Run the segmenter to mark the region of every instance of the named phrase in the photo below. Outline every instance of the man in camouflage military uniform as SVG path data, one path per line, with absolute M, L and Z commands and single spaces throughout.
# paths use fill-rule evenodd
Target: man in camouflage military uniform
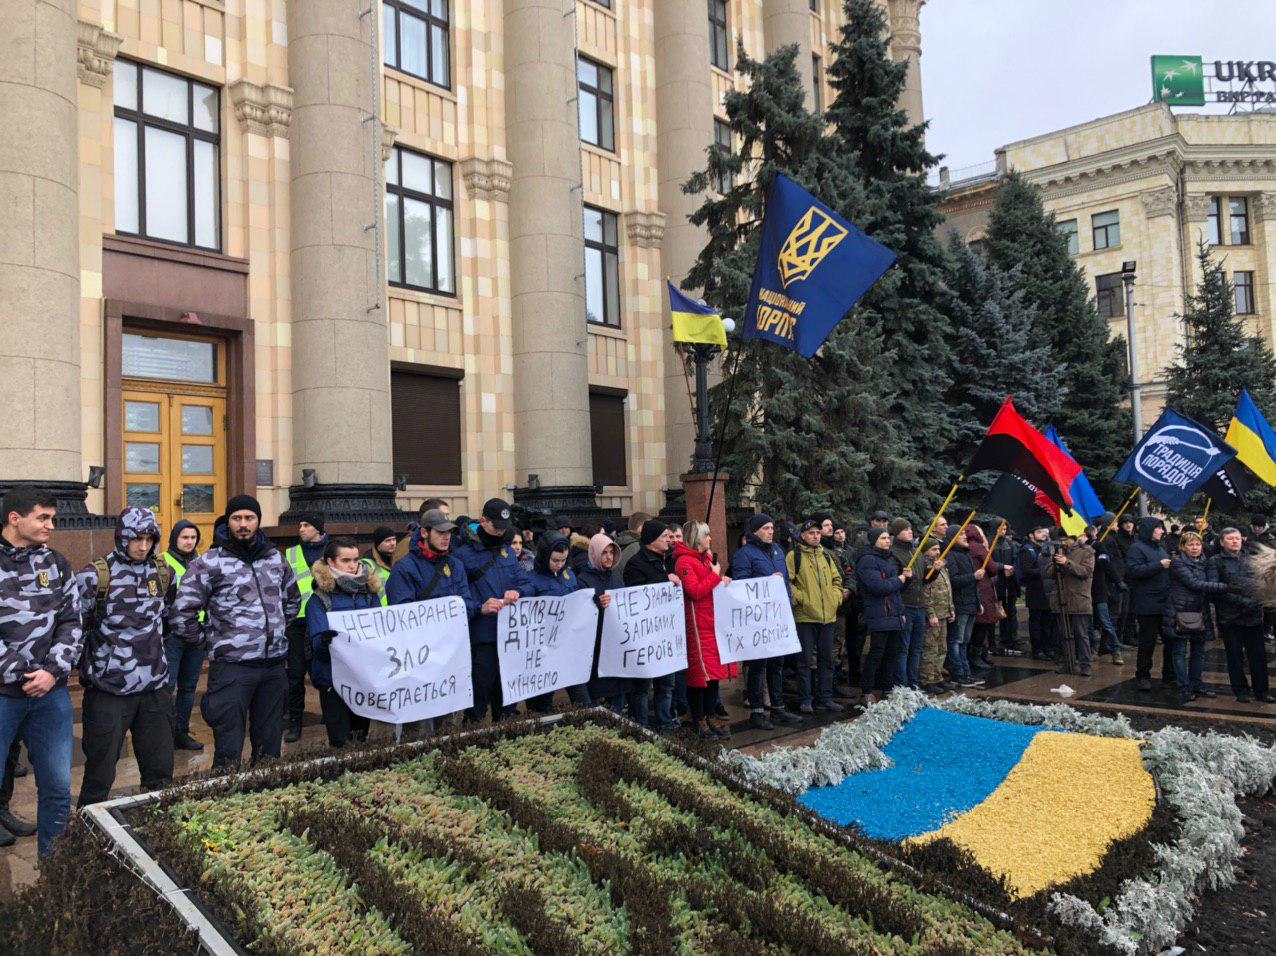
M 213 548 L 191 562 L 177 592 L 170 615 L 170 631 L 191 643 L 208 642 L 210 662 L 207 687 L 200 706 L 204 718 L 214 733 L 214 768 L 234 768 L 241 760 L 246 727 L 250 736 L 253 761 L 280 756 L 288 682 L 285 667 L 288 649 L 285 627 L 300 611 L 301 600 L 294 573 L 284 558 L 259 529 L 261 509 L 255 498 L 243 494 L 232 498 L 215 526 Z M 203 625 L 199 620 L 200 611 L 206 612 Z
M 86 640 L 80 662 L 81 680 L 84 686 L 82 746 L 86 760 L 77 806 L 82 807 L 106 800 L 114 783 L 116 767 L 126 736 L 131 734 L 143 789 L 160 789 L 171 783 L 174 763 L 174 711 L 164 642 L 163 615 L 172 572 L 154 556 L 160 529 L 151 510 L 128 506 L 118 517 L 115 535 L 116 547 L 110 554 L 85 568 L 76 578 Z
M 25 740 L 34 766 L 38 792 L 38 847 L 41 857 L 49 853 L 66 826 L 71 804 L 70 786 L 73 737 L 72 706 L 66 682 L 81 650 L 82 634 L 74 577 L 66 558 L 46 546 L 52 534 L 57 502 L 51 494 L 22 489 L 7 494 L 0 509 L 5 522 L 0 534 L 0 753 L 6 753 L 16 736 Z

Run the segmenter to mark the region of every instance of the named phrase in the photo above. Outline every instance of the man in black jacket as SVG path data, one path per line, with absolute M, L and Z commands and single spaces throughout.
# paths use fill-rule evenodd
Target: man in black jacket
M 1126 580 L 1130 589 L 1131 612 L 1136 620 L 1138 643 L 1136 675 L 1140 691 L 1150 691 L 1152 687 L 1150 676 L 1155 651 L 1161 631 L 1161 624 L 1169 594 L 1171 558 L 1161 542 L 1166 530 L 1160 518 L 1146 517 L 1139 520 L 1137 539 L 1131 546 L 1126 556 Z M 1168 686 L 1176 686 L 1170 653 L 1162 652 L 1162 680 Z
M 1121 643 L 1127 648 L 1136 645 L 1136 618 L 1131 612 L 1130 592 L 1123 579 L 1123 587 L 1120 592 L 1120 609 L 1114 613 L 1114 620 Z M 1123 515 L 1119 521 L 1115 537 L 1123 562 L 1135 540 L 1135 519 L 1129 515 Z
M 1113 535 L 1109 534 L 1103 540 L 1095 542 L 1096 561 L 1092 587 L 1093 616 L 1092 621 L 1092 638 L 1097 633 L 1098 641 L 1097 651 L 1101 654 L 1110 653 L 1114 664 L 1124 664 L 1120 644 L 1111 611 L 1115 601 L 1119 600 L 1124 585 L 1125 571 L 1125 559 Z M 1113 514 L 1104 514 L 1098 526 L 1103 529 L 1109 528 L 1115 518 Z M 1102 538 L 1102 530 L 1097 533 Z
M 1015 577 L 1024 591 L 1026 605 L 1029 615 L 1029 633 L 1032 659 L 1054 660 L 1055 656 L 1054 645 L 1054 618 L 1050 608 L 1048 580 L 1044 572 L 1049 558 L 1048 547 L 1050 529 L 1043 525 L 1033 529 L 1016 556 Z
M 1210 562 L 1211 575 L 1220 583 L 1227 585 L 1229 591 L 1217 601 L 1218 620 L 1226 652 L 1230 683 L 1238 702 L 1245 703 L 1252 699 L 1266 703 L 1276 702 L 1270 694 L 1263 631 L 1263 607 L 1253 598 L 1252 557 L 1243 551 L 1240 530 L 1228 527 L 1220 533 L 1221 550 Z M 1248 662 L 1249 675 L 1245 674 Z
M 1003 574 L 997 577 L 996 588 L 997 595 L 1005 611 L 1005 616 L 998 624 L 998 642 L 1002 652 L 1014 655 L 1022 655 L 1023 647 L 1018 635 L 1018 602 L 1021 590 L 1018 580 L 1013 574 Z M 1001 540 L 993 550 L 992 560 L 1012 570 L 1015 566 L 1021 546 L 1015 538 L 1014 530 L 1006 527 Z
M 680 585 L 680 579 L 673 572 L 671 556 L 673 545 L 673 533 L 666 524 L 651 518 L 644 523 L 639 539 L 640 549 L 628 560 L 623 573 L 623 580 L 626 587 L 672 582 Z M 678 726 L 672 707 L 676 675 L 672 673 L 652 680 L 651 685 L 655 689 L 652 729 L 659 731 L 675 730 Z

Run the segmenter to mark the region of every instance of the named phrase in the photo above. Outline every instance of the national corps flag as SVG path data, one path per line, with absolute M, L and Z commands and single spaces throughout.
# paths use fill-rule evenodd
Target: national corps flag
M 769 191 L 759 253 L 750 298 L 743 317 L 741 335 L 745 339 L 760 338 L 812 357 L 842 318 L 894 262 L 897 255 L 856 228 L 787 177 L 778 173 Z
M 1174 512 L 1182 511 L 1194 495 L 1237 455 L 1236 450 L 1221 440 L 1209 429 L 1167 408 L 1144 436 L 1116 476 L 1118 482 L 1137 485 Z

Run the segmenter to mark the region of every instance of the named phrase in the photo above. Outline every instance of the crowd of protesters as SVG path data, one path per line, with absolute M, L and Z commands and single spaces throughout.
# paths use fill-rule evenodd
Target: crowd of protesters
M 607 706 L 660 733 L 685 729 L 707 740 L 728 736 L 720 687 L 742 669 L 719 658 L 712 592 L 732 580 L 779 576 L 790 596 L 800 652 L 743 664 L 750 725 L 767 730 L 907 686 L 932 694 L 983 686 L 993 652 L 1056 661 L 1087 677 L 1097 653 L 1123 664 L 1122 649 L 1137 647 L 1137 687 L 1149 692 L 1156 648 L 1162 646 L 1161 678 L 1185 701 L 1215 694 L 1203 682 L 1205 647 L 1217 634 L 1222 638 L 1232 690 L 1238 701 L 1270 703 L 1265 649 L 1270 621 L 1254 596 L 1252 556 L 1273 541 L 1260 518 L 1249 532 L 1166 529 L 1161 519 L 1105 519 L 1075 536 L 1037 527 L 1021 542 L 1002 526 L 989 535 L 973 522 L 953 528 L 942 518 L 919 530 L 907 519 L 877 511 L 863 527 L 849 528 L 824 514 L 794 524 L 753 514 L 729 561 L 703 521 L 673 525 L 636 513 L 621 532 L 608 522 L 580 528 L 554 517 L 516 529 L 508 502 L 491 498 L 476 519 L 451 517 L 447 501 L 428 499 L 405 534 L 378 527 L 368 543 L 328 534 L 321 514 L 300 515 L 297 544 L 281 552 L 262 532 L 260 504 L 248 495 L 231 498 L 203 554 L 197 527 L 179 521 L 160 554 L 161 529 L 151 511 L 129 507 L 118 516 L 115 549 L 77 574 L 50 544 L 57 502 L 49 493 L 17 489 L 4 497 L 0 548 L 0 751 L 8 755 L 0 795 L 0 846 L 36 834 L 42 856 L 65 827 L 71 804 L 72 708 L 67 681 L 77 666 L 84 691 L 81 736 L 85 765 L 79 807 L 107 798 L 126 738 L 131 736 L 143 788 L 162 788 L 172 780 L 175 750 L 202 750 L 189 725 L 199 677 L 208 664 L 200 711 L 213 736 L 213 767 L 235 769 L 248 739 L 253 763 L 280 756 L 282 742 L 300 739 L 307 678 L 317 691 L 328 741 L 334 748 L 367 738 L 370 725 L 333 690 L 329 613 L 459 595 L 468 607 L 474 703 L 460 718 L 472 723 L 515 714 L 502 699 L 497 649 L 497 615 L 519 598 L 590 591 L 604 613 L 616 588 L 672 582 L 683 590 L 687 640 L 687 669 L 652 680 L 598 676 L 599 620 L 591 679 L 565 692 L 571 704 Z M 34 827 L 8 811 L 22 741 L 37 775 L 38 819 Z M 1027 610 L 1028 647 L 1019 640 L 1019 597 Z M 531 712 L 549 711 L 553 693 L 527 700 Z M 400 732 L 429 733 L 430 720 Z

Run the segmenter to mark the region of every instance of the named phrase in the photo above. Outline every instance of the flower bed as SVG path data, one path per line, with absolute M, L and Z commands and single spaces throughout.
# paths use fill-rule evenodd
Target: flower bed
M 375 954 L 446 953 L 1023 953 L 1047 949 L 1040 938 L 1007 919 L 947 895 L 934 880 L 887 861 L 778 794 L 744 786 L 721 768 L 610 717 L 585 712 L 548 726 L 522 721 L 422 749 L 374 754 L 348 762 L 285 767 L 264 778 L 244 775 L 201 792 L 175 793 L 132 815 L 134 824 L 159 860 L 195 890 L 207 911 L 242 945 L 253 951 Z
M 1231 882 L 1243 832 L 1236 796 L 1268 793 L 1276 779 L 1276 750 L 1247 738 L 1192 734 L 1172 727 L 1150 733 L 1136 733 L 1124 719 L 1085 714 L 1060 704 L 1046 707 L 960 697 L 937 703 L 918 693 L 901 689 L 853 722 L 829 728 L 812 748 L 773 752 L 759 759 L 732 753 L 726 762 L 747 779 L 795 794 L 829 818 L 890 842 L 882 847 L 968 893 L 1043 928 L 1057 940 L 1076 936 L 1082 943 L 1132 954 L 1172 944 L 1191 915 L 1197 893 Z M 1153 778 L 1163 799 L 1153 802 Z

